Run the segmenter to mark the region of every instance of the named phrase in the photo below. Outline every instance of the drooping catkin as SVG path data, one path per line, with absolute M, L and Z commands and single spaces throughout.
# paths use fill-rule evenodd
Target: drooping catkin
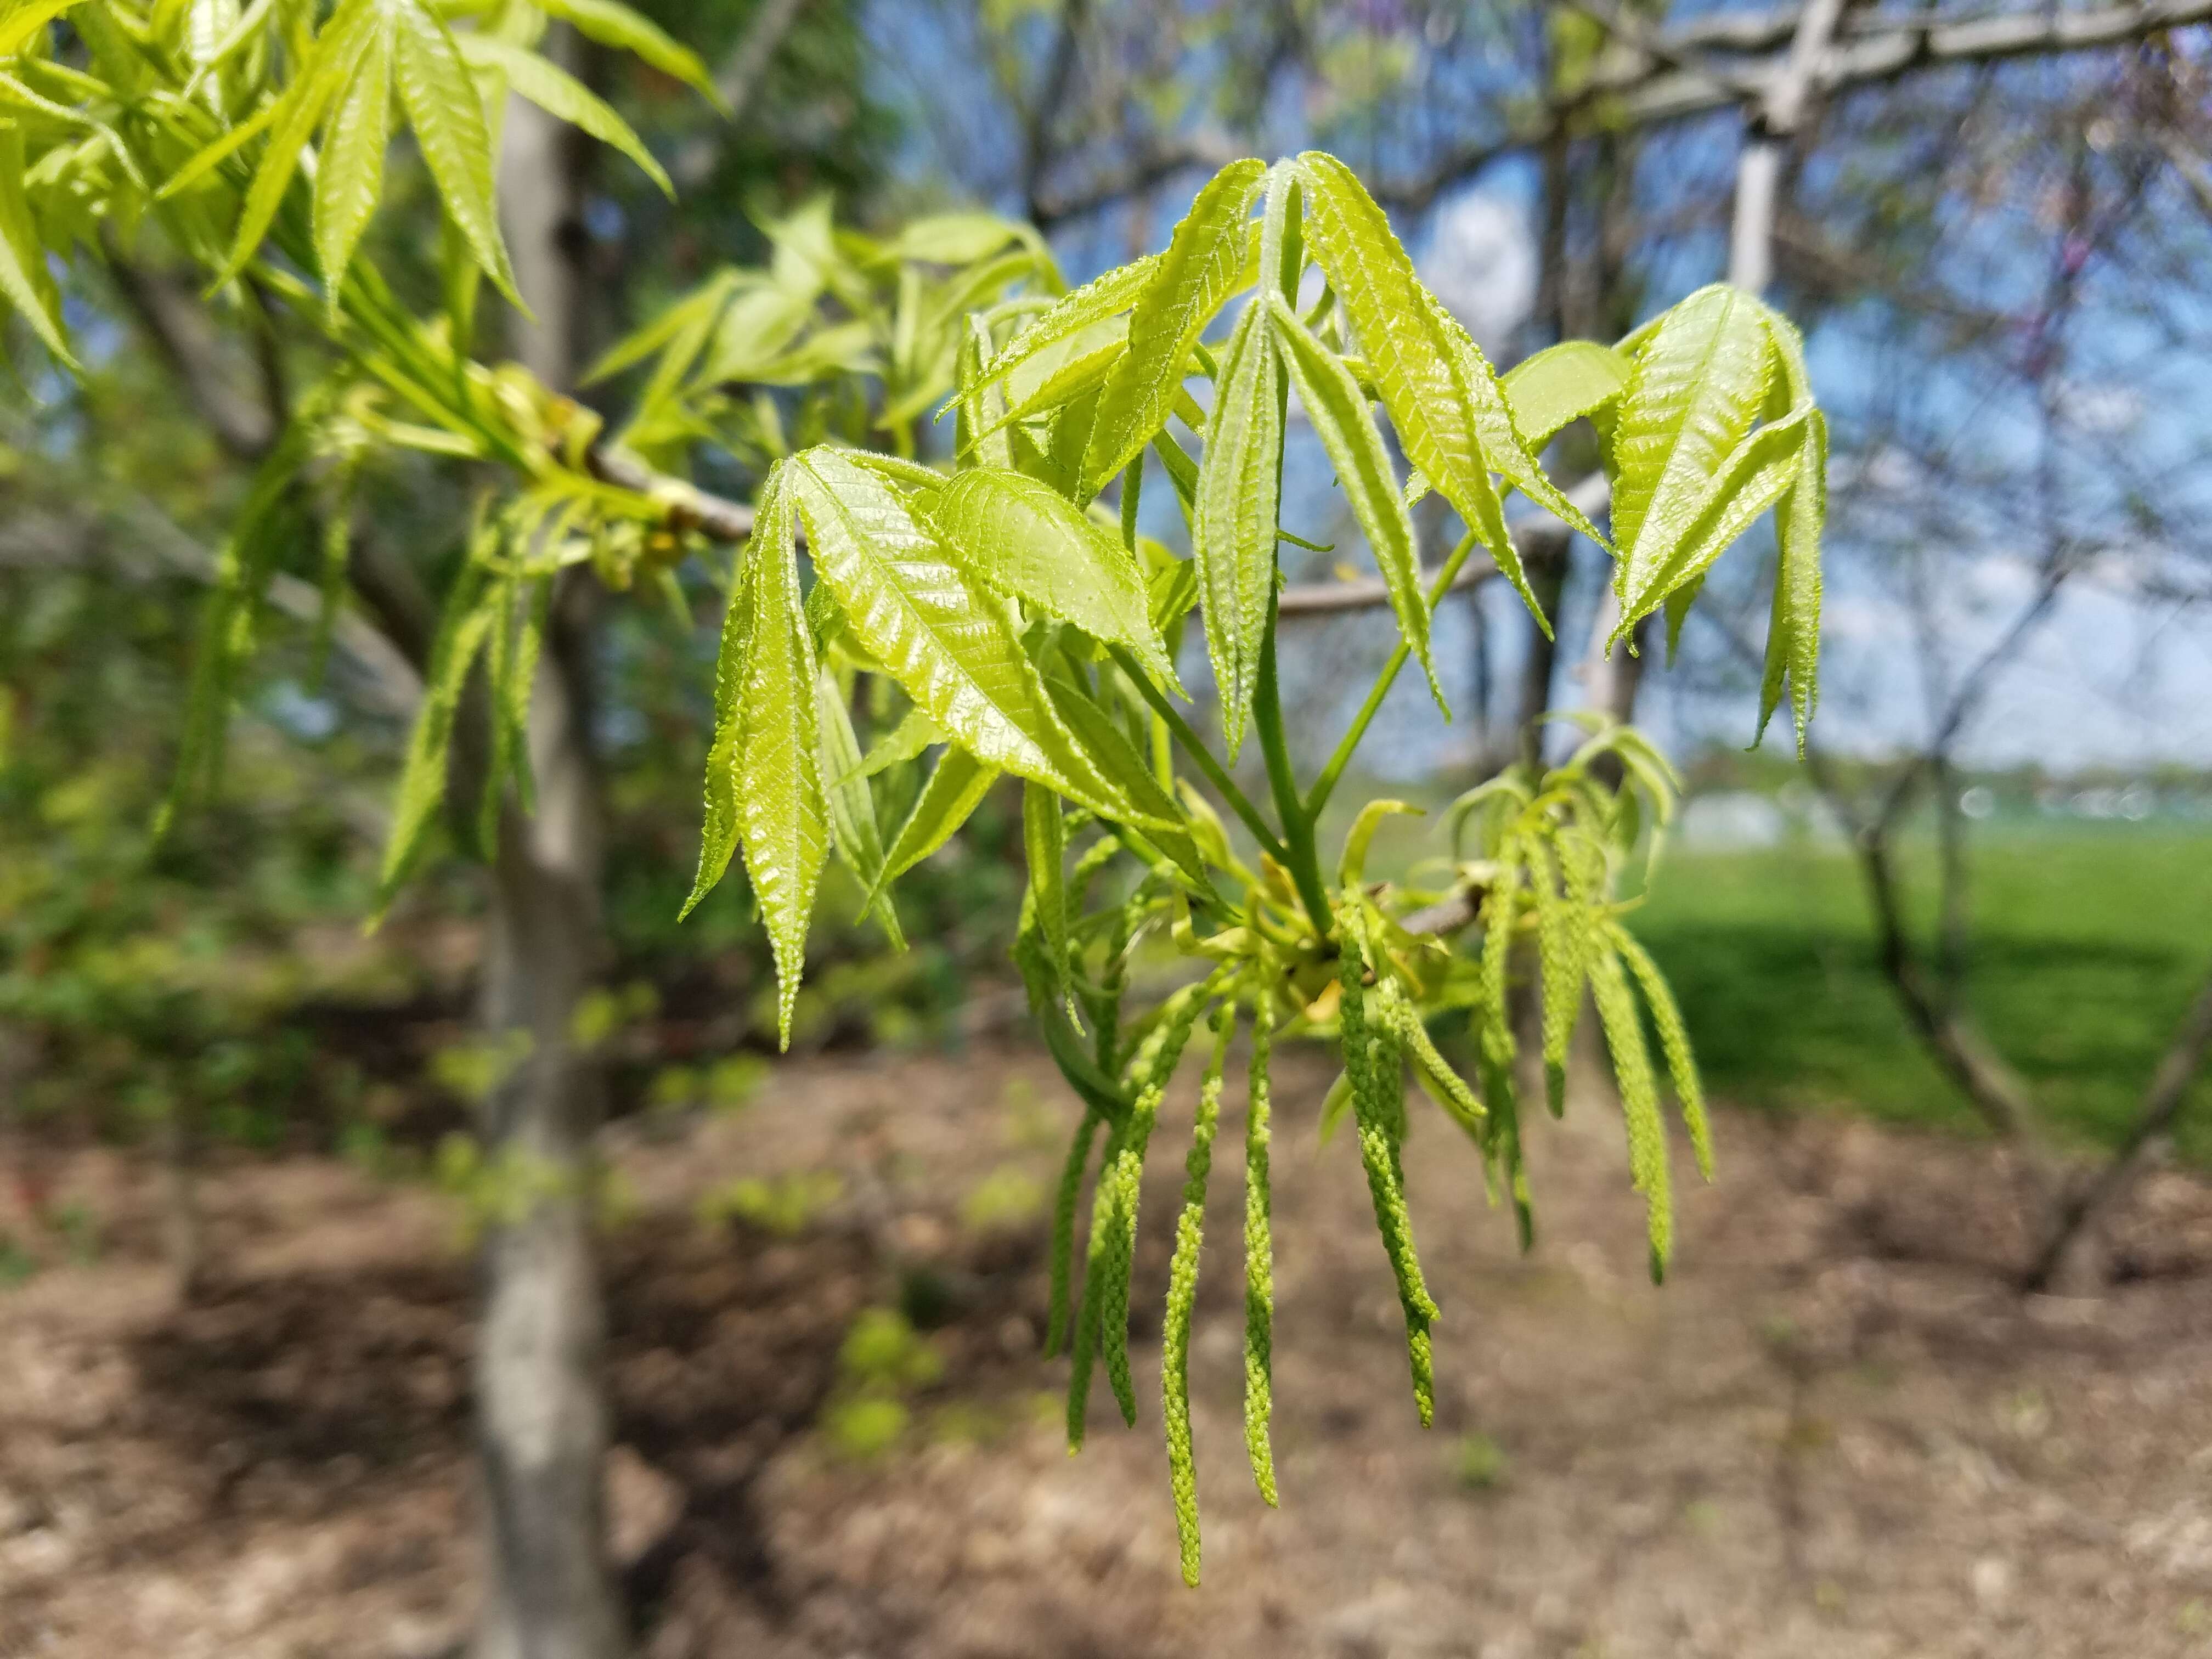
M 1541 1000 L 1542 1057 L 1549 1109 L 1555 1117 L 1564 1113 L 1566 1065 L 1583 994 L 1585 945 L 1577 904 L 1571 892 L 1562 890 L 1563 871 L 1555 871 L 1554 850 L 1538 839 L 1530 848 L 1529 871 L 1537 931 Z M 1568 861 L 1563 852 L 1557 860 L 1562 866 Z
M 1480 1141 L 1486 1134 L 1486 1108 L 1437 1049 L 1417 1008 L 1394 982 L 1386 982 L 1379 988 L 1382 1013 L 1397 1032 L 1403 1049 L 1437 1103 L 1463 1129 Z
M 1101 1172 L 1093 1194 L 1093 1211 L 1086 1241 L 1085 1273 L 1081 1299 L 1073 1306 L 1070 1376 L 1065 1417 L 1069 1455 L 1080 1451 L 1087 1424 L 1087 1404 L 1097 1353 L 1099 1326 L 1098 1303 L 1112 1197 L 1109 1178 L 1122 1144 L 1126 1122 L 1111 1127 L 1101 1155 Z
M 1215 1037 L 1202 1084 L 1186 1167 L 1182 1208 L 1178 1217 L 1163 1331 L 1162 1384 L 1164 1427 L 1182 1573 L 1185 1583 L 1194 1588 L 1200 1581 L 1200 1534 L 1188 1398 L 1188 1350 L 1203 1236 L 1204 1210 L 1224 1085 L 1225 1050 L 1236 1024 L 1234 1003 L 1224 1004 L 1215 1014 Z
M 1104 1227 L 1104 1245 L 1093 1258 L 1084 1298 L 1097 1307 L 1098 1346 L 1115 1397 L 1127 1424 L 1135 1422 L 1135 1401 L 1127 1356 L 1127 1317 L 1142 1168 L 1159 1104 L 1196 1023 L 1215 994 L 1223 975 L 1218 975 L 1176 992 L 1164 1007 L 1161 1018 L 1141 1044 L 1133 1068 L 1143 1081 L 1117 1148 L 1101 1169 L 1099 1212 Z
M 1249 1077 L 1245 1148 L 1244 1253 L 1246 1287 L 1244 1430 L 1249 1459 L 1259 1492 L 1270 1508 L 1279 1504 L 1270 1436 L 1272 1409 L 1272 1334 L 1273 1294 L 1272 1237 L 1270 1054 L 1275 1014 L 1273 996 L 1263 992 L 1255 1000 Z
M 1433 1418 L 1426 1329 L 1438 1314 L 1421 1275 L 1398 1167 L 1396 1143 L 1393 1134 L 1393 1086 L 1402 1091 L 1402 1060 L 1392 1033 L 1366 1016 L 1365 957 L 1349 927 L 1340 929 L 1340 1025 L 1361 1154 L 1376 1224 L 1395 1274 L 1407 1327 L 1409 1358 L 1419 1412 L 1425 1426 Z M 1402 1111 L 1402 1093 L 1398 1094 L 1396 1111 Z
M 1651 1273 L 1656 1283 L 1663 1278 L 1672 1243 L 1671 1198 L 1666 1139 L 1656 1088 L 1638 1009 L 1618 956 L 1607 949 L 1594 953 L 1590 971 L 1593 995 L 1612 1058 L 1626 1129 L 1632 1185 L 1646 1197 Z
M 1050 1310 L 1043 1352 L 1048 1358 L 1058 1354 L 1066 1336 L 1070 1310 L 1074 1224 L 1083 1180 L 1102 1118 L 1096 1111 L 1086 1111 L 1071 1139 L 1057 1191 L 1051 1236 L 1050 1278 Z
M 1680 1011 L 1656 963 L 1638 940 L 1616 924 L 1612 930 L 1612 941 L 1641 989 L 1659 1039 L 1701 1176 L 1709 1182 L 1714 1175 L 1710 1126 L 1697 1066 Z

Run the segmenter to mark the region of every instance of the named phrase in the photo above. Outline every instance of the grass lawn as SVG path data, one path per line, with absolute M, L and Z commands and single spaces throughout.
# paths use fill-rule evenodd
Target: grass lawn
M 2212 960 L 2212 834 L 2167 827 L 2025 826 L 1983 832 L 1972 848 L 1973 954 L 1969 965 L 1969 1001 L 1998 1047 L 2035 1086 L 2049 1121 L 2061 1135 L 2106 1144 L 2122 1132 L 2159 1054 Z M 1978 1121 L 1920 1049 L 1874 961 L 1871 925 L 1856 865 L 1844 851 L 1811 847 L 1752 852 L 1674 852 L 1649 902 L 1629 920 L 1668 974 L 1682 1005 L 1711 1090 L 1741 1103 L 1782 1108 L 1850 1106 L 1892 1120 L 1972 1128 Z M 2212 1079 L 2200 1079 L 2184 1113 L 2178 1139 L 2191 1160 L 2212 1164 Z M 1910 846 L 1905 860 L 1916 918 L 1932 919 L 1932 846 Z

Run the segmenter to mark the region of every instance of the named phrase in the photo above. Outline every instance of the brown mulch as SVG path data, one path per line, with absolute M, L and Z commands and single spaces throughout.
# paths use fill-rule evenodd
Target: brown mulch
M 1532 1129 L 1540 1241 L 1524 1259 L 1449 1127 L 1425 1123 L 1408 1150 L 1419 1243 L 1438 1301 L 1437 1427 L 1414 1423 L 1395 1300 L 1352 1146 L 1313 1133 L 1326 1074 L 1310 1054 L 1289 1066 L 1278 1102 L 1276 1437 L 1285 1508 L 1266 1512 L 1243 1467 L 1237 1103 L 1224 1123 L 1192 1362 L 1207 1582 L 1181 1587 L 1158 1428 L 1158 1318 L 1182 1149 L 1172 1112 L 1156 1147 L 1139 1263 L 1139 1430 L 1124 1431 L 1101 1389 L 1083 1456 L 1065 1455 L 1056 1394 L 1066 1364 L 1036 1358 L 1046 1298 L 1041 1212 L 1070 1113 L 1046 1066 L 1027 1052 L 981 1048 L 958 1055 L 793 1063 L 741 1115 L 623 1133 L 615 1157 L 629 1211 L 606 1237 L 616 1406 L 612 1535 L 647 1659 L 1271 1655 L 1898 1659 L 2212 1654 L 2212 1188 L 2174 1173 L 2154 1177 L 2121 1230 L 2122 1284 L 2094 1302 L 2021 1297 L 2003 1273 L 2020 1249 L 2006 1166 L 1992 1149 L 1835 1120 L 1722 1116 L 1720 1182 L 1683 1192 L 1676 1273 L 1652 1288 L 1614 1121 L 1591 1106 Z M 172 1307 L 153 1249 L 151 1175 L 117 1153 L 73 1153 L 56 1187 L 102 1218 L 105 1249 L 0 1292 L 0 1655 L 76 1659 L 430 1659 L 464 1644 L 476 1571 L 467 1455 L 471 1271 L 452 1208 L 432 1194 L 307 1158 L 224 1165 L 205 1182 L 215 1277 L 194 1306 Z M 923 1316 L 943 1374 L 909 1393 L 910 1426 L 889 1452 L 859 1457 L 823 1427 L 842 1395 L 838 1348 L 861 1310 L 899 1303 Z M 697 1194 L 738 1175 L 835 1170 L 844 1193 L 790 1239 L 695 1218 Z

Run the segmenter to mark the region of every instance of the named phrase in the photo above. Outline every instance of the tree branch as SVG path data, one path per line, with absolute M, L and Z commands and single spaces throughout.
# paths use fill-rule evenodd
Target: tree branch
M 1499 131 L 1460 147 L 1422 172 L 1381 183 L 1373 194 L 1389 205 L 1416 212 L 1498 160 L 1539 146 L 1564 121 L 1602 100 L 1609 131 L 1662 125 L 1741 105 L 1750 83 L 1765 89 L 1784 66 L 1771 62 L 1754 70 L 1719 74 L 1674 65 L 1717 49 L 1772 52 L 1795 38 L 1804 12 L 1796 7 L 1768 13 L 1701 20 L 1657 33 L 1649 52 L 1627 46 L 1614 60 L 1604 63 L 1568 98 L 1528 111 Z M 1972 18 L 1905 22 L 1879 14 L 1854 21 L 1820 54 L 1808 82 L 1809 93 L 1826 96 L 1891 81 L 1916 70 L 2086 51 L 2135 41 L 2164 31 L 2212 20 L 2212 0 L 2154 0 L 2081 11 L 2019 10 Z
M 2062 1267 L 2079 1237 L 2117 1202 L 2153 1160 L 2154 1149 L 2167 1133 L 2212 1046 L 2212 973 L 2208 975 L 2158 1064 L 2124 1142 L 2096 1176 L 2063 1199 L 2026 1280 L 2030 1290 L 2044 1290 L 2060 1276 Z
M 131 262 L 111 236 L 105 249 L 106 264 L 117 293 L 200 411 L 219 446 L 234 459 L 250 462 L 260 460 L 273 445 L 283 416 L 277 410 L 244 394 L 224 357 L 220 335 L 192 293 L 167 276 Z

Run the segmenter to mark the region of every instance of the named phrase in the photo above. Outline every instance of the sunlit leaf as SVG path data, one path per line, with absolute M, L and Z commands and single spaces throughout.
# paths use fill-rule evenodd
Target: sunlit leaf
M 710 75 L 698 56 L 638 12 L 616 0 L 535 0 L 541 11 L 571 22 L 585 37 L 627 52 L 701 92 L 720 107 L 722 102 Z
M 1118 538 L 1046 484 L 1009 470 L 986 465 L 962 472 L 946 483 L 930 508 L 931 523 L 972 576 L 1101 640 L 1127 647 L 1161 685 L 1182 694 L 1172 664 L 1150 619 L 1145 580 L 1133 555 Z
M 492 141 L 477 88 L 445 21 L 415 0 L 387 0 L 382 5 L 394 34 L 397 91 L 444 205 L 481 269 L 514 304 L 522 306 L 497 221 Z
M 1284 414 L 1281 370 L 1263 301 L 1255 301 L 1242 313 L 1224 354 L 1212 425 L 1198 474 L 1193 546 L 1206 637 L 1219 697 L 1224 738 L 1231 760 L 1237 755 L 1251 703 L 1275 585 Z
M 1649 614 L 1673 584 L 1656 585 L 1661 572 L 1674 563 L 1681 539 L 1712 502 L 1717 477 L 1751 428 L 1765 404 L 1774 353 L 1754 299 L 1723 284 L 1697 291 L 1669 311 L 1643 345 L 1618 407 L 1613 447 L 1613 527 L 1620 555 L 1613 581 L 1625 616 Z
M 1104 385 L 1082 463 L 1078 496 L 1085 501 L 1139 453 L 1165 422 L 1185 375 L 1192 348 L 1209 319 L 1245 280 L 1250 208 L 1266 173 L 1265 164 L 1249 159 L 1224 167 L 1200 190 L 1133 309 L 1127 347 Z
M 1412 525 L 1389 459 L 1363 393 L 1345 364 L 1310 331 L 1278 293 L 1266 296 L 1272 313 L 1274 334 L 1303 406 L 1327 451 L 1352 510 L 1376 560 L 1401 629 L 1425 672 L 1440 708 L 1444 703 L 1429 652 L 1430 615 L 1427 597 L 1422 585 Z
M 331 111 L 314 181 L 313 232 L 318 261 L 322 270 L 328 308 L 336 316 L 341 287 L 362 234 L 378 204 L 382 190 L 385 155 L 390 135 L 392 44 L 388 33 L 380 29 L 368 34 L 351 76 Z
M 477 31 L 457 38 L 463 55 L 472 65 L 496 69 L 514 92 L 560 119 L 605 143 L 632 160 L 666 197 L 674 199 L 674 186 L 663 168 L 630 125 L 612 108 L 568 73 L 539 54 L 525 50 L 497 36 Z

